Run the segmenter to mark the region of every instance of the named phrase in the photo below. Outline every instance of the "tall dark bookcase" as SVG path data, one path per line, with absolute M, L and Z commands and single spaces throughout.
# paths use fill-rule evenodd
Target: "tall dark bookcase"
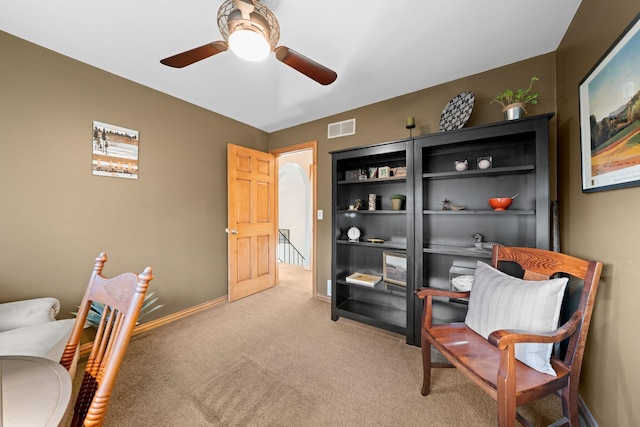
M 551 222 L 549 188 L 548 126 L 552 114 L 426 135 L 410 139 L 332 152 L 333 179 L 332 210 L 333 229 L 332 250 L 332 320 L 344 317 L 405 335 L 407 343 L 419 345 L 421 303 L 412 292 L 423 285 L 450 289 L 452 278 L 461 272 L 471 274 L 477 260 L 490 261 L 490 251 L 476 246 L 479 235 L 483 242 L 495 242 L 505 245 L 550 248 Z M 382 276 L 384 253 L 407 256 L 406 286 L 382 281 L 373 287 L 348 283 L 345 278 L 355 272 Z M 440 300 L 434 308 L 434 317 L 442 322 L 463 320 L 466 313 L 465 301 Z M 406 168 L 406 176 L 394 176 L 359 180 L 354 173 L 371 167 Z M 518 194 L 506 211 L 495 211 L 486 203 L 489 197 L 509 197 Z M 405 205 L 401 211 L 391 211 L 389 196 L 397 193 L 406 195 Z M 359 242 L 350 241 L 346 233 L 353 225 L 361 231 Z M 377 209 L 369 212 L 367 204 L 368 194 L 377 194 Z M 347 208 L 359 198 L 364 202 L 360 210 L 352 211 Z M 456 162 L 466 162 L 467 169 L 456 170 Z M 446 201 L 465 209 L 452 209 Z M 372 238 L 382 239 L 381 243 L 367 242 Z M 478 167 L 479 160 L 486 160 L 482 168 Z

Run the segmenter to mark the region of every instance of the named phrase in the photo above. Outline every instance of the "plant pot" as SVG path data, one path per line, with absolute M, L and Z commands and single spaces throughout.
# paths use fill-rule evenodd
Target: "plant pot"
M 402 204 L 402 199 L 391 199 L 391 206 L 392 210 L 401 210 Z
M 506 106 L 503 109 L 505 120 L 517 120 L 523 117 L 525 112 L 523 103 L 514 103 Z

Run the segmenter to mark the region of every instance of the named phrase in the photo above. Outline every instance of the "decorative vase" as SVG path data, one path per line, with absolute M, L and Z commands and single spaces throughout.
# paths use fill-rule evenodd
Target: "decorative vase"
M 524 116 L 524 112 L 525 112 L 523 103 L 514 103 L 508 105 L 504 107 L 503 112 L 505 120 L 515 120 L 520 119 Z
M 368 199 L 368 210 L 371 211 L 375 211 L 376 209 L 376 199 L 377 195 L 375 194 L 369 194 Z
M 391 199 L 391 206 L 392 210 L 401 210 L 402 204 L 402 199 Z

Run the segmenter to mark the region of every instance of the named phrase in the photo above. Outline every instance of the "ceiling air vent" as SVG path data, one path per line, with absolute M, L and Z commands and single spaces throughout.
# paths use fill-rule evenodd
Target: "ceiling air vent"
M 335 138 L 355 134 L 356 121 L 354 117 L 354 119 L 347 120 L 340 122 L 333 123 L 328 125 L 328 139 Z

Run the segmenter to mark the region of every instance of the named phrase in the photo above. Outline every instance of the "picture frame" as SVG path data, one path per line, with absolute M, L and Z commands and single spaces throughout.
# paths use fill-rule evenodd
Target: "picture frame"
M 134 130 L 123 127 L 97 121 L 93 121 L 92 138 L 92 175 L 130 179 L 138 179 L 139 173 L 138 151 L 139 149 L 139 132 Z
M 368 179 L 373 179 L 377 178 L 378 174 L 378 168 L 376 167 L 369 167 L 367 177 L 368 175 Z
M 393 176 L 401 177 L 406 176 L 407 176 L 407 170 L 406 166 L 400 166 L 402 167 L 398 167 L 394 168 L 393 172 Z
M 640 13 L 624 31 L 579 84 L 580 131 L 582 178 L 582 191 L 586 193 L 598 191 L 640 186 L 640 152 L 636 147 L 640 147 L 640 81 L 636 80 L 640 72 L 640 29 Z
M 386 166 L 384 166 L 378 168 L 378 178 L 389 178 L 390 176 L 390 167 Z
M 402 253 L 388 252 L 383 252 L 383 281 L 406 287 L 407 283 L 407 259 L 406 254 Z
M 359 169 L 355 170 L 349 170 L 345 171 L 345 181 L 356 181 L 360 180 L 362 175 L 362 171 Z

